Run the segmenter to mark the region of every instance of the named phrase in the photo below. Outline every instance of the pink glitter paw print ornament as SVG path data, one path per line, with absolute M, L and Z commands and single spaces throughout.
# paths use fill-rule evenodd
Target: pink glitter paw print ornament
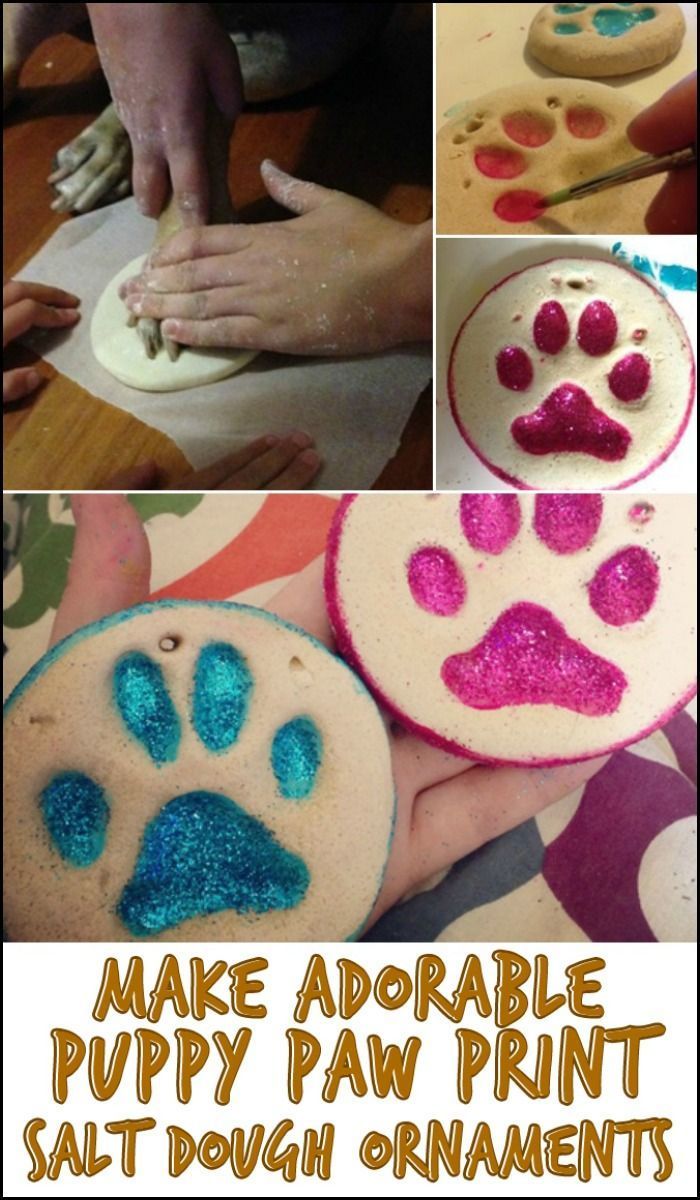
M 339 508 L 331 531 L 326 562 L 326 591 L 329 612 L 341 652 L 361 674 L 379 700 L 404 726 L 449 751 L 496 764 L 551 765 L 601 755 L 649 734 L 689 700 L 695 691 L 695 534 L 693 501 L 685 496 L 632 497 L 566 493 L 532 496 L 469 493 L 389 496 L 347 496 Z
M 615 263 L 590 259 L 554 259 L 512 274 L 488 292 L 465 319 L 455 339 L 449 364 L 448 389 L 453 418 L 465 442 L 494 474 L 516 488 L 542 490 L 617 489 L 627 487 L 648 475 L 672 453 L 688 424 L 695 393 L 694 361 L 687 333 L 670 304 L 652 285 L 630 270 Z

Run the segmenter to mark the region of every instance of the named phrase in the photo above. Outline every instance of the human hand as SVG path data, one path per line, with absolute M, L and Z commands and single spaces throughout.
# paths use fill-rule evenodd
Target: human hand
M 78 297 L 61 289 L 23 281 L 12 280 L 3 287 L 3 348 L 34 326 L 45 328 L 65 328 L 73 325 L 81 318 L 77 306 L 81 303 Z M 3 404 L 14 402 L 30 394 L 42 383 L 42 375 L 33 367 L 20 367 L 3 372 Z
M 207 220 L 209 205 L 208 182 L 205 154 L 205 124 L 208 99 L 230 120 L 235 120 L 242 106 L 242 85 L 236 50 L 208 4 L 194 3 L 124 4 L 87 4 L 96 44 L 118 115 L 130 136 L 133 155 L 133 192 L 143 214 L 158 217 L 172 188 L 183 225 L 202 224 Z
M 640 150 L 657 155 L 695 145 L 697 140 L 697 77 L 694 72 L 669 90 L 654 104 L 635 117 L 627 131 L 631 141 Z M 694 233 L 696 229 L 697 181 L 697 166 L 693 165 L 673 171 L 652 201 L 645 219 L 648 233 Z
M 267 160 L 260 170 L 270 196 L 298 215 L 290 220 L 254 225 L 225 225 L 181 231 L 151 254 L 146 272 L 123 285 L 121 293 L 133 315 L 163 319 L 163 334 L 184 345 L 248 348 L 300 354 L 340 355 L 367 353 L 414 340 L 429 339 L 432 333 L 432 232 L 429 224 L 407 225 L 391 219 L 361 200 L 291 177 Z
M 306 487 L 321 469 L 322 460 L 313 447 L 315 441 L 307 434 L 297 430 L 284 436 L 270 435 L 262 437 L 222 458 L 207 468 L 190 472 L 166 488 L 159 484 L 159 470 L 155 462 L 149 461 L 114 475 L 103 487 L 110 489 L 194 491 L 225 490 L 296 490 Z
M 469 853 L 525 821 L 585 783 L 606 763 L 605 757 L 553 769 L 484 766 L 437 749 L 394 725 L 390 732 L 397 801 L 396 826 L 385 877 L 368 924 L 373 923 L 409 891 Z M 150 590 L 150 553 L 142 522 L 124 496 L 83 494 L 72 498 L 77 530 L 67 585 L 54 622 L 51 645 L 88 622 L 146 600 Z M 332 648 L 333 640 L 323 594 L 323 558 L 318 558 L 293 579 L 264 607 L 307 631 Z

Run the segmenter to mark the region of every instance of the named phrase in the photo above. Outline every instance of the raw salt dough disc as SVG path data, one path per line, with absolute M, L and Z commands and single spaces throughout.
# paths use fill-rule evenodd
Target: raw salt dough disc
M 694 399 L 695 370 L 686 330 L 664 296 L 637 274 L 615 263 L 579 258 L 550 260 L 509 276 L 486 294 L 461 325 L 452 349 L 448 377 L 448 389 L 453 417 L 464 440 L 494 474 L 516 487 L 542 490 L 623 488 L 646 476 L 670 455 L 687 425 Z
M 667 720 L 695 691 L 695 501 L 687 496 L 556 495 L 531 496 L 458 494 L 361 495 L 344 498 L 331 531 L 326 568 L 327 600 L 339 647 L 386 707 L 409 729 L 448 750 L 497 763 L 544 765 L 585 759 L 641 738 Z
M 588 78 L 622 75 L 657 66 L 675 54 L 681 45 L 685 32 L 685 20 L 678 4 L 606 3 L 602 4 L 548 4 L 535 16 L 528 35 L 527 48 L 534 57 L 554 71 L 563 75 Z
M 640 155 L 626 136 L 626 129 L 642 106 L 609 85 L 562 79 L 547 79 L 503 88 L 465 105 L 462 111 L 439 131 L 437 141 L 437 232 L 442 233 L 539 233 L 645 233 L 644 214 L 665 176 L 645 179 L 549 210 L 539 217 L 534 204 L 541 197 L 605 171 Z
M 165 601 L 139 606 L 83 628 L 48 653 L 21 682 L 6 705 L 5 802 L 5 915 L 9 936 L 15 940 L 119 941 L 141 938 L 172 941 L 341 940 L 356 934 L 371 910 L 380 887 L 392 833 L 394 800 L 390 751 L 384 722 L 368 692 L 345 664 L 307 633 L 258 609 L 227 603 Z
M 158 353 L 154 359 L 148 359 L 143 345 L 134 328 L 126 324 L 127 311 L 117 292 L 121 283 L 139 273 L 146 256 L 139 256 L 122 269 L 109 283 L 100 297 L 93 313 L 90 330 L 92 348 L 96 359 L 109 373 L 127 386 L 142 391 L 176 391 L 201 386 L 221 380 L 245 367 L 256 355 L 256 351 L 208 348 L 181 348 L 177 361 L 172 362 L 165 351 Z

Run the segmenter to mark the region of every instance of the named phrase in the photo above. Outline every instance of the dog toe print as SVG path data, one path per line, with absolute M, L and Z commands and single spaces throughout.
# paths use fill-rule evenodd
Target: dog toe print
M 272 831 L 229 796 L 201 789 L 170 798 L 146 827 L 133 872 L 115 907 L 119 918 L 134 937 L 158 934 L 192 917 L 207 915 L 231 908 L 240 913 L 258 913 L 297 906 L 308 888 L 310 875 L 304 860 L 281 845 Z M 220 642 L 203 646 L 196 662 L 189 720 L 207 753 L 222 754 L 235 747 L 246 722 L 254 682 L 244 657 L 233 645 Z M 115 703 L 125 728 L 156 767 L 177 760 L 182 734 L 182 720 L 173 702 L 159 664 L 142 652 L 123 655 L 114 668 L 113 685 Z M 81 772 L 61 772 L 47 786 L 40 799 L 44 820 L 56 850 L 74 866 L 89 866 L 103 854 L 110 816 L 109 803 L 99 784 Z M 276 730 L 269 752 L 269 785 L 284 800 L 302 801 L 312 795 L 323 758 L 323 738 L 313 719 L 301 714 Z
M 625 487 L 659 466 L 674 448 L 686 428 L 694 398 L 694 372 L 689 340 L 673 309 L 662 295 L 636 274 L 605 261 L 562 259 L 540 264 L 508 277 L 486 294 L 462 325 L 453 345 L 447 381 L 452 412 L 463 439 L 492 471 L 511 485 L 547 490 Z
M 130 609 L 79 631 L 47 655 L 13 693 L 6 711 L 6 835 L 9 858 L 6 919 L 9 936 L 27 940 L 341 940 L 358 934 L 375 902 L 390 848 L 395 800 L 386 724 L 368 691 L 343 661 L 307 633 L 260 609 L 229 603 L 167 600 Z

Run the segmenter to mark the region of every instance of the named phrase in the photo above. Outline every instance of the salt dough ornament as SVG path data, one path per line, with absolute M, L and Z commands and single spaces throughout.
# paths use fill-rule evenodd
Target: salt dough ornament
M 127 324 L 128 312 L 118 293 L 121 283 L 139 273 L 146 256 L 140 256 L 129 263 L 110 281 L 97 302 L 90 326 L 91 345 L 96 359 L 109 373 L 130 388 L 143 391 L 173 391 L 202 386 L 221 380 L 245 367 L 257 355 L 256 351 L 230 349 L 181 347 L 178 358 L 173 362 L 163 349 L 153 359 L 149 359 L 135 329 Z
M 448 375 L 448 390 L 453 418 L 466 443 L 495 475 L 517 488 L 542 490 L 624 488 L 646 476 L 670 455 L 686 428 L 694 400 L 695 376 L 693 357 L 685 329 L 668 301 L 649 283 L 625 267 L 601 259 L 553 259 L 508 276 L 488 292 L 465 319 L 452 346 Z
M 562 188 L 593 177 L 640 155 L 625 134 L 630 121 L 641 111 L 641 105 L 608 85 L 570 80 L 538 80 L 501 89 L 469 103 L 439 131 L 437 141 L 437 233 L 561 234 L 566 233 L 645 233 L 644 216 L 665 175 L 637 181 L 540 213 L 537 200 Z
M 528 35 L 527 48 L 534 57 L 552 70 L 567 76 L 590 78 L 623 75 L 657 66 L 673 56 L 681 46 L 685 32 L 685 20 L 678 4 L 606 3 L 602 4 L 547 4 L 535 16 Z
M 346 496 L 336 515 L 327 551 L 326 582 L 328 608 L 341 652 L 355 666 L 381 702 L 405 727 L 446 750 L 498 764 L 546 765 L 588 759 L 646 736 L 688 701 L 695 691 L 694 503 L 688 496 L 512 495 L 470 494 Z
M 171 941 L 340 940 L 357 934 L 370 913 L 381 884 L 393 828 L 394 798 L 389 745 L 384 723 L 370 696 L 347 666 L 307 633 L 261 610 L 232 603 L 160 601 L 121 612 L 79 630 L 48 653 L 21 682 L 6 705 L 5 802 L 5 916 L 8 935 L 15 940 L 118 941 L 140 938 Z

